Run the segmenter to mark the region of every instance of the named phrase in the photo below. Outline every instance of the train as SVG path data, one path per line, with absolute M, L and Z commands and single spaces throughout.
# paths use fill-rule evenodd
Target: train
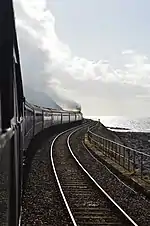
M 0 13 L 0 84 L 0 225 L 14 226 L 21 225 L 21 209 L 23 186 L 23 161 L 30 143 L 36 135 L 48 128 L 69 123 L 77 122 L 81 123 L 83 119 L 83 115 L 80 108 L 76 111 L 68 111 L 52 109 L 34 105 L 27 102 L 24 96 L 20 61 L 18 44 L 15 23 L 13 4 L 12 0 L 5 0 L 1 2 Z
M 36 133 L 38 133 L 45 129 L 50 127 L 55 126 L 62 124 L 77 122 L 81 122 L 83 118 L 83 113 L 82 115 L 81 111 L 68 111 L 52 109 L 45 108 L 33 105 L 32 105 L 26 101 L 25 103 L 24 114 L 24 136 L 23 134 L 24 140 L 24 150 L 26 150 L 32 138 L 38 134 Z

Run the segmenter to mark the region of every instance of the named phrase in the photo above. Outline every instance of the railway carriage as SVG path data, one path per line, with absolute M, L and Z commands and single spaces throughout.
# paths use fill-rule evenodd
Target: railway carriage
M 52 124 L 53 126 L 53 116 L 52 112 L 48 111 L 50 110 L 44 109 L 43 114 L 44 123 L 44 127 L 45 129 L 51 126 Z
M 34 105 L 34 136 L 38 133 L 44 129 L 43 126 L 44 123 L 43 118 L 43 113 L 42 108 L 36 106 L 36 108 Z
M 24 128 L 24 147 L 26 150 L 31 140 L 34 135 L 34 108 L 30 104 L 26 102 L 26 104 L 24 106 L 24 119 L 23 123 L 24 127 L 23 130 Z

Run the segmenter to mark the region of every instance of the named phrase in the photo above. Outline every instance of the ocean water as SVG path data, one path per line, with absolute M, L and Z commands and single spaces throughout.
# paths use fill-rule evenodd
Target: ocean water
M 137 132 L 150 132 L 150 117 L 131 117 L 113 116 L 89 116 L 87 117 L 96 120 L 100 119 L 100 120 L 105 126 L 116 127 L 121 127 L 129 129 L 130 131 Z

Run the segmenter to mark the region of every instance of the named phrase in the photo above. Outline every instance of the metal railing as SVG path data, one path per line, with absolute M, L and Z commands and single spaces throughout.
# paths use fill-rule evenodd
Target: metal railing
M 94 133 L 94 132 L 91 131 L 91 128 L 89 128 L 87 132 L 89 142 L 96 146 L 105 156 L 109 157 L 109 158 L 117 163 L 124 168 L 129 171 L 129 172 L 141 177 L 141 179 L 145 179 L 146 181 L 150 183 L 150 155 L 147 154 L 128 147 L 113 141 Z

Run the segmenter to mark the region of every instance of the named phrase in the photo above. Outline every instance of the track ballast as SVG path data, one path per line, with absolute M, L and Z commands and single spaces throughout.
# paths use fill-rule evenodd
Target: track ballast
M 62 133 L 57 136 L 53 141 L 51 147 L 51 159 L 53 168 L 59 188 L 69 213 L 71 221 L 67 225 L 103 225 L 103 226 L 110 225 L 119 226 L 126 225 L 124 226 L 133 225 L 137 225 L 109 196 L 104 190 L 97 186 L 93 178 L 89 175 L 87 175 L 86 171 L 77 161 L 71 150 L 70 143 L 69 145 L 70 136 L 78 129 L 74 129 Z

